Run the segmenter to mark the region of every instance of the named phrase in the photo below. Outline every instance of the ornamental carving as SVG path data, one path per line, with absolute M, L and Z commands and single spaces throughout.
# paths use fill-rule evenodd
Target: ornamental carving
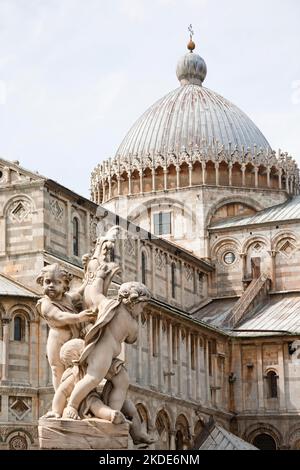
M 30 220 L 32 212 L 31 203 L 30 205 L 29 201 L 23 200 L 16 200 L 10 208 L 9 213 L 9 217 L 10 221 L 16 223 L 20 223 L 25 221 Z
M 26 415 L 31 411 L 31 398 L 25 397 L 16 397 L 13 396 L 9 397 L 9 409 L 12 415 L 17 418 L 18 421 L 23 420 Z
M 18 435 L 9 440 L 9 449 L 12 450 L 27 450 L 28 447 L 26 438 L 24 436 Z
M 50 209 L 51 213 L 57 221 L 62 221 L 64 213 L 64 209 L 63 205 L 59 203 L 56 199 L 52 199 L 50 202 Z

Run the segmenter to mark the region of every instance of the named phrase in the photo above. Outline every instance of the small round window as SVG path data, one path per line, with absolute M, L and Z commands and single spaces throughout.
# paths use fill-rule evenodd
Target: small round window
M 224 258 L 223 258 L 226 265 L 231 265 L 235 262 L 236 258 L 235 254 L 232 252 L 227 252 L 226 254 L 225 252 Z

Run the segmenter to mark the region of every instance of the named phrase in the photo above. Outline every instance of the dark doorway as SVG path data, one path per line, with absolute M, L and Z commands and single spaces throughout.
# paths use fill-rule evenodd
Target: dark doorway
M 262 450 L 276 450 L 276 444 L 274 440 L 270 435 L 266 434 L 259 434 L 261 435 L 257 435 L 253 441 L 253 445 L 259 449 Z

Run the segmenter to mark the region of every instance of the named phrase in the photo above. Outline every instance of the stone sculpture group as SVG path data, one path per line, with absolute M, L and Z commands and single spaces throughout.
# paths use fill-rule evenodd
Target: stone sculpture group
M 126 447 L 126 432 L 128 428 L 134 443 L 143 446 L 148 446 L 155 440 L 142 431 L 140 417 L 134 404 L 127 396 L 129 385 L 129 377 L 123 360 L 119 358 L 123 342 L 131 344 L 137 340 L 138 326 L 138 318 L 151 296 L 146 286 L 138 282 L 128 282 L 121 285 L 116 298 L 109 298 L 107 294 L 113 278 L 120 270 L 120 266 L 110 259 L 119 233 L 119 227 L 112 227 L 105 236 L 98 238 L 93 254 L 83 256 L 84 276 L 82 284 L 76 291 L 69 291 L 72 276 L 58 264 L 49 265 L 43 268 L 37 279 L 43 290 L 43 295 L 37 306 L 39 313 L 49 326 L 49 332 L 47 344 L 47 355 L 52 374 L 53 387 L 55 391 L 51 409 L 40 419 L 39 428 L 40 448 L 97 448 L 102 445 L 107 445 L 107 440 L 101 441 L 100 437 L 107 432 L 112 439 L 114 434 L 125 437 L 115 447 Z M 68 434 L 68 440 L 57 442 L 54 437 L 58 431 L 61 436 Z M 89 426 L 92 422 L 92 432 Z

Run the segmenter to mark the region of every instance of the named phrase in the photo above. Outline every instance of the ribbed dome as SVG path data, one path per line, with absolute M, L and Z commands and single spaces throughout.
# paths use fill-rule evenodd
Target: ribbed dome
M 169 152 L 181 152 L 184 148 L 188 153 L 198 147 L 199 149 L 210 144 L 224 145 L 225 148 L 237 146 L 238 150 L 256 147 L 271 151 L 269 143 L 257 127 L 246 114 L 233 104 L 218 94 L 202 86 L 193 84 L 186 84 L 168 94 L 158 101 L 141 116 L 130 130 L 121 144 L 117 152 L 117 156 L 124 157 L 135 155 L 160 154 L 165 155 Z

